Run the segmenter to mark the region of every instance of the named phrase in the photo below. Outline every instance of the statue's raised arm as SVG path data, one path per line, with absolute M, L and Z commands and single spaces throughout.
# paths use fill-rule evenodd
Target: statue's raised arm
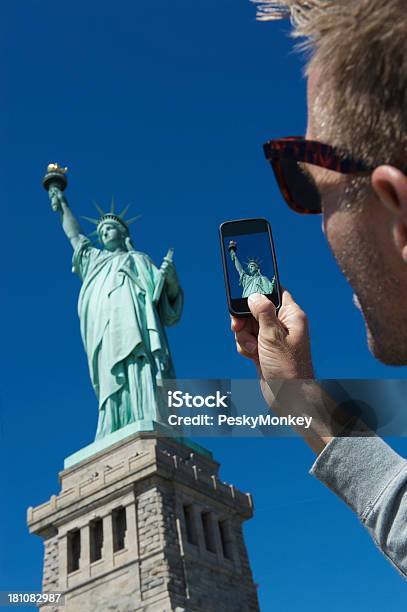
M 79 223 L 70 210 L 67 200 L 63 193 L 67 185 L 67 179 L 66 177 L 67 167 L 61 167 L 56 163 L 50 163 L 47 168 L 47 172 L 43 180 L 43 187 L 47 190 L 51 203 L 52 208 L 54 212 L 59 212 L 61 216 L 63 230 L 70 241 L 74 250 L 84 234 L 81 229 Z
M 242 266 L 237 256 L 236 252 L 237 248 L 237 243 L 232 240 L 229 242 L 228 249 L 231 258 L 235 265 L 237 271 L 239 275 L 240 276 L 244 274 L 244 271 Z

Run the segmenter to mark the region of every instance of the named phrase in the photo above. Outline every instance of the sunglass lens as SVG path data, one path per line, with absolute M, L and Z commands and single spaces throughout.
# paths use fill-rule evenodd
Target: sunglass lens
M 321 200 L 319 191 L 314 181 L 305 164 L 290 160 L 280 158 L 278 162 L 280 174 L 280 178 L 279 182 L 281 188 L 281 177 L 285 187 L 283 194 L 288 204 L 297 212 L 305 214 L 316 214 L 321 213 Z

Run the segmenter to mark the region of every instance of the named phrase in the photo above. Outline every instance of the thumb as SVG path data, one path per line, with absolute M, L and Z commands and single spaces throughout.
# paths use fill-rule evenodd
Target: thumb
M 307 317 L 305 313 L 302 309 L 296 302 L 291 295 L 286 289 L 282 289 L 281 309 L 279 314 L 279 318 L 283 324 L 289 327 L 295 322 L 296 323 L 306 324 Z M 286 325 L 288 321 L 290 321 L 290 325 Z
M 260 326 L 273 326 L 279 323 L 278 319 L 276 315 L 276 309 L 273 303 L 264 295 L 257 293 L 253 293 L 248 298 L 248 304 L 251 312 L 254 317 L 258 322 Z

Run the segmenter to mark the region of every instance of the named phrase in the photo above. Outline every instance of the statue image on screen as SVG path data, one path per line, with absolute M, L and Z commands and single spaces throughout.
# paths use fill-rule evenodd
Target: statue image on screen
M 245 298 L 254 293 L 268 294 L 272 294 L 274 289 L 276 280 L 274 275 L 271 282 L 269 278 L 261 273 L 260 262 L 254 258 L 249 258 L 245 269 L 242 265 L 237 255 L 237 241 L 231 239 L 228 246 L 228 250 L 231 258 L 239 275 L 239 284 L 242 288 L 242 293 L 241 297 Z
M 160 268 L 156 267 L 148 255 L 134 249 L 128 227 L 136 218 L 124 220 L 127 209 L 117 215 L 113 201 L 109 212 L 105 212 L 96 204 L 100 217 L 96 219 L 83 217 L 96 225 L 96 233 L 102 248 L 97 248 L 83 232 L 72 212 L 63 193 L 67 183 L 64 169 L 55 164 L 50 164 L 43 183 L 48 192 L 53 210 L 60 213 L 63 229 L 73 248 L 73 270 L 82 281 L 78 304 L 81 334 L 88 361 L 91 382 L 99 402 L 99 416 L 96 435 L 97 440 L 131 423 L 146 420 L 156 420 L 159 413 L 159 395 L 157 389 L 162 379 L 175 378 L 174 368 L 164 327 L 175 325 L 180 320 L 183 303 L 183 294 L 172 259 L 173 251 L 170 249 Z

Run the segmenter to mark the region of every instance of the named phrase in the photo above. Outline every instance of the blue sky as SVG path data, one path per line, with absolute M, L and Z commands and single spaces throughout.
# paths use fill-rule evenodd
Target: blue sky
M 58 3 L 45 0 L 27 0 L 23 3 L 7 3 L 0 8 L 2 86 L 0 171 L 3 208 L 2 393 L 1 434 L 3 495 L 1 514 L 0 589 L 39 590 L 42 570 L 42 543 L 26 533 L 25 507 L 41 503 L 58 490 L 57 476 L 65 457 L 93 440 L 98 407 L 90 385 L 76 311 L 79 280 L 70 272 L 71 251 L 40 183 L 48 161 L 69 165 L 68 199 L 75 214 L 93 216 L 92 199 L 107 207 L 113 194 L 120 207 L 132 202 L 131 214 L 143 215 L 132 227 L 133 241 L 138 249 L 149 253 L 158 265 L 170 246 L 175 246 L 175 260 L 186 295 L 184 318 L 169 334 L 176 370 L 181 378 L 252 378 L 254 368 L 235 353 L 226 305 L 217 230 L 223 220 L 266 216 L 272 225 L 281 281 L 309 314 L 315 368 L 320 378 L 406 378 L 406 370 L 382 366 L 368 353 L 363 323 L 351 300 L 352 293 L 337 268 L 321 232 L 319 219 L 296 216 L 283 203 L 262 152 L 262 142 L 273 137 L 304 133 L 306 121 L 305 91 L 301 58 L 293 52 L 288 23 L 262 24 L 255 22 L 253 6 L 245 0 L 107 2 L 97 1 Z M 263 611 L 325 610 L 328 600 L 330 610 L 402 611 L 405 583 L 376 549 L 349 509 L 307 474 L 314 458 L 299 439 L 208 440 L 208 445 L 222 465 L 222 478 L 253 494 L 256 507 L 255 518 L 246 525 L 246 539 Z M 391 442 L 402 453 L 406 452 L 405 439 Z

